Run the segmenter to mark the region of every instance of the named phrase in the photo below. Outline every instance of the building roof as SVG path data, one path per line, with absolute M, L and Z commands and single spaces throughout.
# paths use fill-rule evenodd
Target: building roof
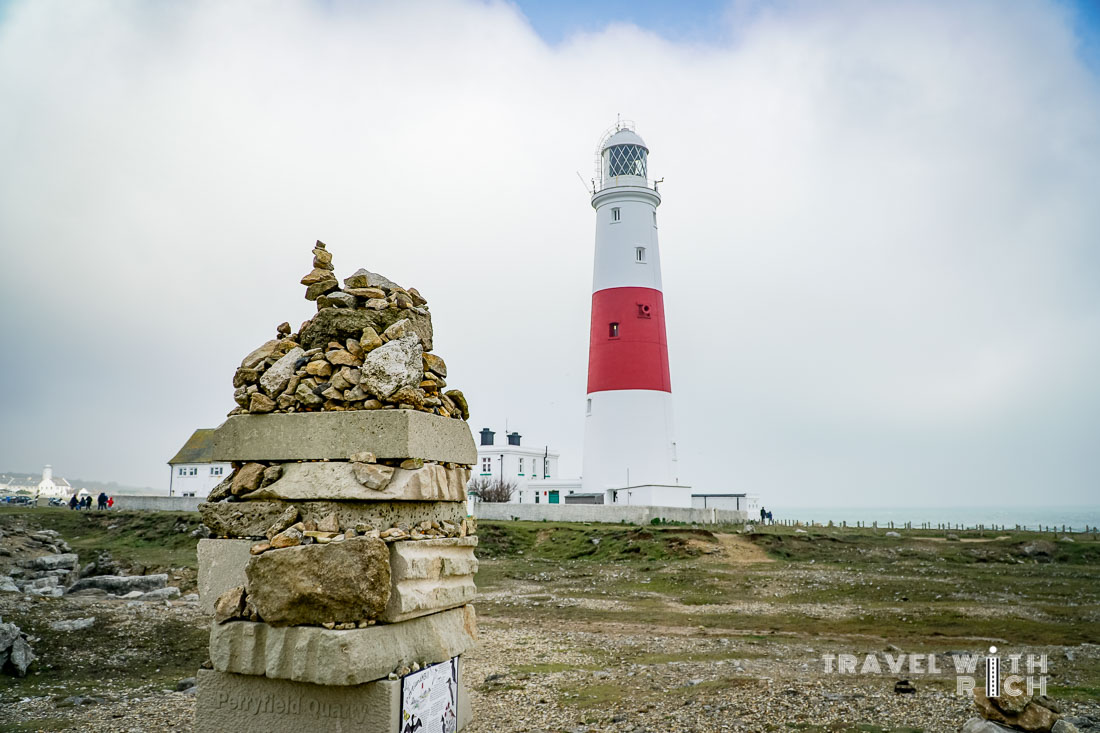
M 607 138 L 601 147 L 601 151 L 613 146 L 622 145 L 637 145 L 649 151 L 642 138 L 635 132 L 629 129 L 623 128 Z
M 185 463 L 212 463 L 213 436 L 216 429 L 197 429 L 173 458 L 168 461 L 169 465 Z

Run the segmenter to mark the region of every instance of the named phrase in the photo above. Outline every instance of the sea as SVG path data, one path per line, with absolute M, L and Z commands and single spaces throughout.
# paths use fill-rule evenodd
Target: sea
M 813 507 L 769 505 L 764 501 L 765 509 L 772 511 L 774 521 L 790 520 L 821 524 L 846 522 L 850 526 L 860 522 L 868 526 L 875 522 L 880 526 L 903 526 L 909 522 L 914 529 L 925 524 L 934 528 L 943 525 L 965 528 L 1003 526 L 1011 529 L 1017 526 L 1032 530 L 1054 530 L 1072 532 L 1095 531 L 1100 524 L 1100 506 L 994 507 L 987 506 L 951 507 Z

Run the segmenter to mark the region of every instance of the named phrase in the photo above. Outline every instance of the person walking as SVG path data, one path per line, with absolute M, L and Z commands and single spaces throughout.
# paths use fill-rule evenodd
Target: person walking
M 114 501 L 113 497 L 108 497 L 107 502 L 107 506 L 108 510 L 112 508 L 114 503 Z
M 98 509 L 102 511 L 107 509 L 107 495 L 102 491 L 98 498 L 97 502 L 98 506 Z
M 765 509 L 762 505 L 760 511 L 760 521 L 762 525 L 763 523 L 764 525 L 767 514 Z
M 77 504 L 78 504 L 76 495 L 75 494 L 70 498 L 69 505 L 69 509 L 73 510 L 77 509 Z

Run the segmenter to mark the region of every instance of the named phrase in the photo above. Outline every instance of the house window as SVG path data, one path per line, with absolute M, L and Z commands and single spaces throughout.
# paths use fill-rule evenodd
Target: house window
M 483 475 L 487 475 L 491 474 L 491 458 L 485 456 L 482 460 L 482 466 L 481 470 Z
M 611 209 L 612 221 L 616 222 L 620 221 L 621 217 L 620 207 L 614 207 Z
M 519 463 L 518 476 L 524 476 L 524 458 L 520 457 L 519 459 Z
M 638 263 L 646 263 L 646 248 L 640 246 L 635 248 L 635 261 Z
M 187 469 L 182 467 L 178 469 L 178 475 L 181 476 L 185 476 L 187 471 Z
M 647 304 L 637 303 L 637 317 L 646 319 L 651 318 L 651 307 Z
M 210 476 L 221 476 L 223 473 L 223 467 L 219 466 L 215 467 L 210 467 Z
M 198 475 L 198 471 L 197 467 L 193 467 L 189 469 L 189 475 L 194 476 Z
M 619 322 L 613 322 L 609 324 L 609 338 L 619 338 Z
M 519 500 L 518 498 L 519 503 L 523 503 L 523 491 L 519 491 Z
M 536 504 L 540 503 L 540 499 L 539 492 L 536 491 L 535 494 L 535 502 Z

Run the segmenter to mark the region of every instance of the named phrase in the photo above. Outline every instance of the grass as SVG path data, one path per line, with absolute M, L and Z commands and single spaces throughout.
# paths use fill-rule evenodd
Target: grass
M 197 568 L 196 546 L 198 540 L 189 534 L 202 523 L 197 512 L 109 511 L 75 511 L 63 508 L 0 507 L 0 529 L 21 525 L 29 529 L 52 529 L 58 531 L 78 555 L 82 564 L 94 560 L 99 552 L 105 550 L 115 559 L 128 564 L 160 569 L 175 567 Z

